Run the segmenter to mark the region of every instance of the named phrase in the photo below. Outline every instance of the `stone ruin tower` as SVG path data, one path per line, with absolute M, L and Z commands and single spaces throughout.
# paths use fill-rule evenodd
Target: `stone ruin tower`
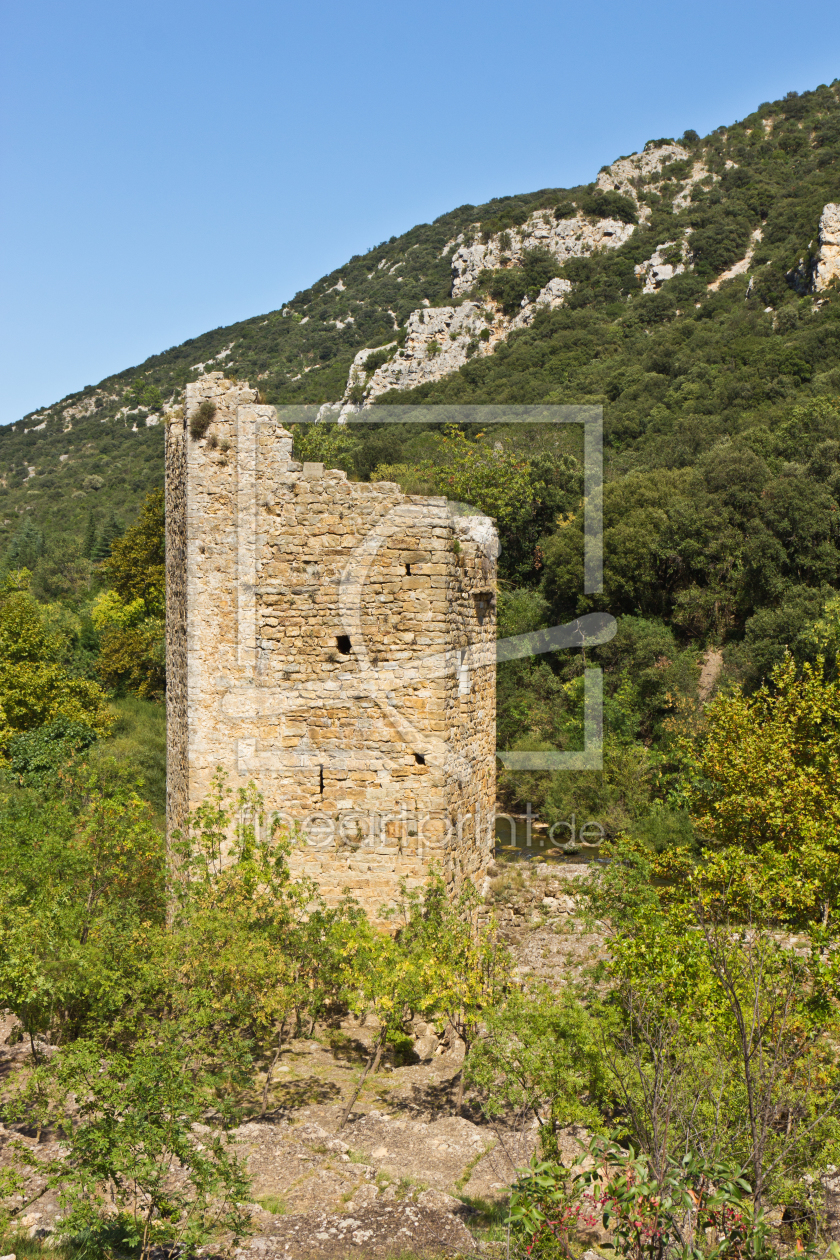
M 455 884 L 466 876 L 482 887 L 493 846 L 495 791 L 495 531 L 488 517 L 459 514 L 446 499 L 404 495 L 395 483 L 351 483 L 344 472 L 292 460 L 292 436 L 280 426 L 274 407 L 258 404 L 256 391 L 213 372 L 187 387 L 183 417 L 169 420 L 166 441 L 168 754 L 168 828 L 176 828 L 206 794 L 216 767 L 224 768 L 233 787 L 255 781 L 268 808 L 291 831 L 293 870 L 313 876 L 330 902 L 348 889 L 372 915 L 393 900 L 403 877 L 411 887 L 423 881 L 432 862 Z M 190 421 L 206 398 L 217 408 L 204 438 L 191 437 Z

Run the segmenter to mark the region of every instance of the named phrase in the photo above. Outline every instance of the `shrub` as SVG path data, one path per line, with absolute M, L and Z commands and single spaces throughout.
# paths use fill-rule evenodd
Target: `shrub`
M 388 347 L 375 350 L 367 356 L 364 362 L 364 369 L 368 374 L 372 374 L 380 367 L 390 360 L 394 349 Z
M 554 209 L 554 218 L 559 221 L 566 219 L 573 218 L 577 212 L 575 205 L 570 201 L 564 201 L 557 204 Z
M 191 437 L 195 440 L 201 440 L 205 435 L 216 414 L 217 408 L 215 402 L 210 399 L 204 399 L 190 418 L 189 427 Z
M 532 301 L 551 279 L 559 274 L 560 268 L 556 259 L 548 250 L 536 249 L 524 252 L 521 266 L 497 271 L 483 271 L 479 277 L 479 285 L 487 290 L 492 298 L 500 303 L 505 314 L 509 316 L 516 313 L 525 295 Z M 483 331 L 481 337 L 486 339 Z
M 87 748 L 98 739 L 97 733 L 84 723 L 61 716 L 53 721 L 35 729 L 18 733 L 9 740 L 8 751 L 12 773 L 23 782 L 31 786 L 42 786 L 47 779 L 52 779 L 74 754 Z
M 635 205 L 630 199 L 615 191 L 609 191 L 603 192 L 597 190 L 583 198 L 582 208 L 586 214 L 595 215 L 602 219 L 615 219 L 628 224 L 637 224 L 638 218 Z
M 694 231 L 689 240 L 693 261 L 698 275 L 705 278 L 718 275 L 738 261 L 745 255 L 748 242 L 748 223 L 728 218 L 715 220 L 708 225 Z

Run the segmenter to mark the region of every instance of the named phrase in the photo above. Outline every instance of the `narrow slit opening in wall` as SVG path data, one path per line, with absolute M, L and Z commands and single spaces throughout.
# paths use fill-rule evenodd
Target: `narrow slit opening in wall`
M 324 769 L 322 763 L 319 767 L 319 791 L 322 796 L 324 792 Z
M 405 563 L 405 571 L 407 576 L 411 576 L 411 567 L 409 563 Z
M 418 753 L 414 754 L 416 764 L 421 765 L 426 765 L 426 760 L 425 755 Z
M 339 635 L 336 640 L 337 650 L 342 655 L 349 655 L 351 652 L 351 641 L 348 635 Z

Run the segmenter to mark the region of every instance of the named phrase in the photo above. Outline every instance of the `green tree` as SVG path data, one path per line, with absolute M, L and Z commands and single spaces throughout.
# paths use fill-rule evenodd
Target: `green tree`
M 62 1103 L 71 1095 L 77 1102 L 78 1115 L 65 1127 L 69 1135 L 63 1154 L 49 1167 L 49 1183 L 57 1187 L 64 1214 L 60 1231 L 68 1238 L 86 1236 L 101 1246 L 110 1242 L 137 1252 L 145 1260 L 161 1242 L 191 1250 L 224 1232 L 235 1246 L 250 1230 L 250 1217 L 245 1207 L 251 1192 L 244 1161 L 220 1127 L 213 1129 L 204 1123 L 208 1111 L 218 1111 L 217 1085 L 224 1087 L 208 1062 L 197 1055 L 195 1045 L 172 1021 L 165 1021 L 128 1049 L 106 1048 L 96 1041 L 78 1040 L 61 1055 L 50 1078 Z
M 163 839 L 151 824 L 148 807 L 124 776 L 78 767 L 52 787 L 42 782 L 32 791 L 11 798 L 0 813 L 0 1002 L 16 1015 L 29 1038 L 45 1037 L 56 1045 L 108 1025 L 120 1014 L 144 951 L 136 936 L 142 925 L 163 924 Z
M 5 555 L 5 568 L 10 571 L 26 568 L 33 571 L 44 550 L 44 541 L 43 532 L 35 526 L 28 514 L 23 520 L 10 542 Z
M 262 1111 L 268 1105 L 272 1073 L 285 1043 L 299 1032 L 307 1014 L 313 1023 L 326 1003 L 339 999 L 342 984 L 339 955 L 345 932 L 363 916 L 346 903 L 331 911 L 325 905 L 315 884 L 308 878 L 293 880 L 289 866 L 291 838 L 266 821 L 263 801 L 253 784 L 232 794 L 220 769 L 205 800 L 189 817 L 182 834 L 175 834 L 172 856 L 171 925 L 171 984 L 178 999 L 197 1021 L 210 1012 L 213 1026 L 233 1037 L 247 1027 L 256 1060 L 265 1065 Z
M 598 1105 L 604 1093 L 604 1080 L 597 1025 L 592 1014 L 569 987 L 554 995 L 546 991 L 523 992 L 513 989 L 483 1010 L 483 1034 L 475 1043 L 465 1069 L 467 1080 L 478 1089 L 482 1108 L 489 1117 L 515 1114 L 523 1124 L 534 1118 L 539 1126 L 541 1148 L 545 1157 L 557 1157 L 559 1130 L 577 1122 L 598 1130 L 604 1125 Z
M 97 533 L 96 517 L 92 508 L 89 513 L 82 548 L 82 554 L 85 559 L 92 560 L 96 549 Z
M 72 676 L 62 661 L 62 640 L 48 629 L 41 610 L 29 591 L 30 576 L 26 569 L 8 576 L 0 589 L 0 748 L 5 748 L 15 733 L 44 725 L 61 716 L 85 724 L 99 734 L 105 734 L 110 723 L 102 690 L 95 682 Z
M 777 911 L 794 917 L 818 915 L 827 921 L 840 889 L 840 806 L 836 791 L 840 760 L 840 680 L 826 678 L 821 657 L 815 666 L 807 661 L 799 673 L 790 654 L 772 671 L 771 680 L 750 697 L 735 691 L 718 695 L 705 711 L 705 726 L 694 737 L 684 736 L 681 741 L 685 781 L 685 800 L 694 817 L 699 834 L 713 852 L 749 859 L 742 870 L 755 872 L 749 887 L 752 898 L 774 881 Z
M 99 565 L 110 557 L 114 543 L 123 535 L 123 529 L 112 510 L 106 519 L 93 551 L 92 560 Z
M 797 884 L 795 867 L 762 866 L 739 855 L 706 853 L 702 865 L 683 856 L 654 860 L 626 841 L 612 848 L 613 863 L 588 881 L 592 912 L 608 927 L 607 999 L 596 1008 L 604 1076 L 628 1137 L 647 1156 L 655 1179 L 664 1179 L 673 1160 L 690 1151 L 710 1160 L 722 1149 L 748 1171 L 756 1207 L 802 1194 L 803 1181 L 831 1161 L 839 1139 L 840 1080 L 832 1047 L 838 1032 L 838 1014 L 833 997 L 837 971 L 824 926 L 816 919 L 809 924 L 810 948 L 805 958 L 787 948 L 778 931 L 778 883 Z
M 560 274 L 561 269 L 554 255 L 543 249 L 534 249 L 523 252 L 521 266 L 493 271 L 481 271 L 478 282 L 501 307 L 505 315 L 512 316 L 519 312 L 523 299 L 534 300 L 549 281 Z
M 124 535 L 112 543 L 109 556 L 102 566 L 102 576 L 105 582 L 127 602 L 143 598 L 148 615 L 161 616 L 163 612 L 165 591 L 165 523 L 163 490 L 156 490 L 147 496 L 137 522 L 126 531 Z
M 114 541 L 101 567 L 101 576 L 110 589 L 100 595 L 94 603 L 91 617 L 100 636 L 99 673 L 105 685 L 119 690 L 125 688 L 143 698 L 161 699 L 165 689 L 165 644 L 164 629 L 165 581 L 165 537 L 164 494 L 161 489 L 147 496 L 139 519 L 124 535 Z
M 401 921 L 398 941 L 415 959 L 420 972 L 434 968 L 435 982 L 425 996 L 424 1006 L 428 1009 L 430 1004 L 445 1013 L 453 1030 L 464 1042 L 464 1064 L 459 1077 L 455 1105 L 459 1113 L 462 1107 L 467 1066 L 483 1020 L 500 998 L 510 980 L 511 964 L 507 949 L 498 937 L 494 924 L 484 925 L 481 921 L 482 899 L 471 880 L 464 879 L 459 889 L 448 888 L 442 877 L 433 873 L 422 893 L 405 893 L 396 913 Z M 417 998 L 407 1002 L 417 1005 Z

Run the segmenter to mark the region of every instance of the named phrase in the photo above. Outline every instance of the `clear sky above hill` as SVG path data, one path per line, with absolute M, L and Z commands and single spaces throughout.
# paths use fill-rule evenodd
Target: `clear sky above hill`
M 791 90 L 807 90 L 840 75 L 840 8 L 824 4 L 804 25 L 782 0 L 714 0 L 704 6 L 606 0 L 597 5 L 541 0 L 518 6 L 491 0 L 428 0 L 420 6 L 373 0 L 292 4 L 284 0 L 1 0 L 0 103 L 2 107 L 2 295 L 0 421 L 4 423 L 209 328 L 272 309 L 350 256 L 467 201 L 593 179 L 601 165 L 641 147 L 647 139 L 712 130 Z

